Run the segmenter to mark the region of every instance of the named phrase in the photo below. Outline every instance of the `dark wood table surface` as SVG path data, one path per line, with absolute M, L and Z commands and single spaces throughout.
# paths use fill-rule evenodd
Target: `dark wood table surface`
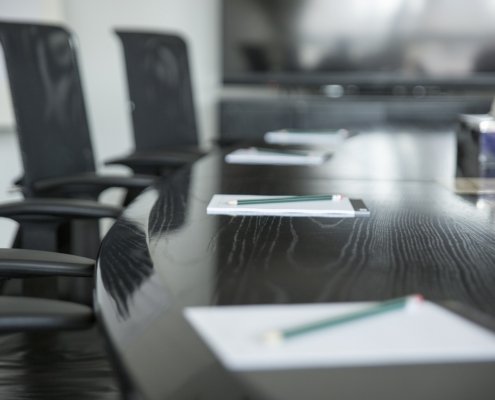
M 314 167 L 247 166 L 224 164 L 222 151 L 218 150 L 145 192 L 129 206 L 104 239 L 98 261 L 96 301 L 103 326 L 108 335 L 119 364 L 137 390 L 148 399 L 495 399 L 495 363 L 465 363 L 266 371 L 232 372 L 225 369 L 187 323 L 182 314 L 184 307 L 203 305 L 285 304 L 323 302 L 376 301 L 418 292 L 433 301 L 453 301 L 462 306 L 472 319 L 490 321 L 495 315 L 495 218 L 492 210 L 479 207 L 479 197 L 455 195 L 435 181 L 453 178 L 456 172 L 456 134 L 447 130 L 391 127 L 362 132 L 346 141 L 325 165 Z M 215 193 L 292 195 L 298 194 L 339 193 L 364 200 L 371 211 L 370 218 L 317 218 L 209 216 L 205 207 Z

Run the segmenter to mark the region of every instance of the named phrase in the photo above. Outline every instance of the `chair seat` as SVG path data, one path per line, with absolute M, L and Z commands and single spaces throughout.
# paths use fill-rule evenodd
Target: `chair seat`
M 88 328 L 93 325 L 94 319 L 94 315 L 93 311 L 90 307 L 74 303 L 62 301 L 37 298 L 0 296 L 0 333 L 28 331 L 69 330 L 76 330 Z
M 114 164 L 119 164 L 126 165 L 130 167 L 150 166 L 161 167 L 180 167 L 192 163 L 208 153 L 198 148 L 188 148 L 184 147 L 150 151 L 137 151 L 120 158 L 115 158 L 108 161 L 105 164 L 109 165 Z

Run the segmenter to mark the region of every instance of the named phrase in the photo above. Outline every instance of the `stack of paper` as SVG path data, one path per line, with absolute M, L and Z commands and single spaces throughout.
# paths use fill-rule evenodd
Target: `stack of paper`
M 292 368 L 353 366 L 475 361 L 495 361 L 495 334 L 433 303 L 424 302 L 413 309 L 399 310 L 348 323 L 334 328 L 322 329 L 293 338 L 274 345 L 263 340 L 264 334 L 273 329 L 279 329 L 352 312 L 368 307 L 370 303 L 356 303 L 256 306 L 207 307 L 190 308 L 185 310 L 185 317 L 225 366 L 234 370 L 282 369 Z
M 335 217 L 354 217 L 358 215 L 369 215 L 369 210 L 360 208 L 358 211 L 353 206 L 350 199 L 343 197 L 339 200 L 326 200 L 279 203 L 254 204 L 244 205 L 231 204 L 238 200 L 273 199 L 287 197 L 285 196 L 269 196 L 247 195 L 229 195 L 219 194 L 213 196 L 207 207 L 207 214 L 234 215 L 259 215 L 282 216 L 293 216 Z
M 321 131 L 310 131 L 288 130 L 271 131 L 266 133 L 264 136 L 264 140 L 268 143 L 275 144 L 287 144 L 310 145 L 325 145 L 336 146 L 341 144 L 350 134 L 348 130 L 342 129 L 331 131 L 327 130 Z
M 267 149 L 252 147 L 250 148 L 246 148 L 238 149 L 226 155 L 225 159 L 227 163 L 248 164 L 261 164 L 284 165 L 318 165 L 323 163 L 331 154 L 327 151 L 314 151 L 294 150 L 272 149 Z

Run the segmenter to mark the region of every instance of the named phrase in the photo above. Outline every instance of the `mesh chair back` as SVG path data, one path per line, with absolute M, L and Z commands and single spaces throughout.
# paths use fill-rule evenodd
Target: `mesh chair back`
M 18 136 L 24 169 L 23 183 L 28 195 L 32 190 L 32 185 L 38 180 L 94 171 L 95 167 L 75 50 L 74 44 L 68 31 L 61 27 L 44 25 L 12 23 L 0 23 L 0 41 L 3 47 L 12 96 L 14 112 L 16 119 Z
M 136 150 L 149 150 L 188 146 L 197 146 L 198 141 L 189 65 L 186 44 L 183 39 L 175 35 L 117 30 L 116 32 L 122 43 L 124 52 L 127 74 L 129 95 L 132 106 L 132 116 Z

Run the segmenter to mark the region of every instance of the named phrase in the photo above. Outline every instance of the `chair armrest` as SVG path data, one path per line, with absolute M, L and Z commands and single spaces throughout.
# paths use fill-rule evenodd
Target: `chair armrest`
M 97 195 L 106 189 L 114 187 L 130 189 L 143 189 L 153 184 L 156 178 L 151 176 L 143 175 L 122 176 L 120 175 L 99 175 L 91 173 L 84 174 L 59 178 L 47 179 L 39 181 L 34 184 L 35 193 L 47 194 L 59 196 L 60 195 L 89 194 Z
M 159 151 L 139 152 L 135 152 L 123 157 L 115 158 L 104 163 L 107 165 L 118 164 L 127 166 L 133 169 L 137 167 L 150 167 L 157 168 L 161 167 L 172 168 L 178 168 L 196 161 L 207 153 L 194 147 L 190 149 L 175 149 Z
M 92 277 L 94 272 L 95 261 L 89 258 L 65 254 L 33 250 L 19 249 L 0 249 L 0 277 L 17 278 L 21 278 L 41 276 L 63 276 L 86 277 Z
M 13 185 L 16 186 L 22 186 L 24 181 L 24 177 L 23 175 L 19 177 L 14 180 Z
M 111 218 L 117 218 L 121 212 L 121 208 L 102 204 L 95 201 L 71 199 L 43 199 L 28 199 L 20 201 L 5 203 L 0 204 L 0 217 L 10 218 L 16 221 L 35 221 L 67 219 L 88 219 Z
M 92 327 L 94 320 L 94 314 L 91 308 L 84 305 L 63 301 L 38 298 L 0 296 L 0 333 L 32 331 L 63 330 L 77 330 Z
M 105 165 L 123 165 L 128 167 L 132 169 L 145 167 L 146 168 L 152 167 L 153 168 L 158 168 L 162 167 L 171 168 L 179 168 L 189 163 L 189 160 L 179 159 L 176 157 L 162 157 L 158 156 L 152 157 L 144 157 L 132 155 L 112 159 L 105 162 Z

